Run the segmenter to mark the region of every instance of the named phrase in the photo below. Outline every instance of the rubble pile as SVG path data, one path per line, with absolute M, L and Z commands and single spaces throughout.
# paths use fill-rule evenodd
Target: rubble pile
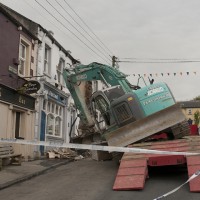
M 53 149 L 48 151 L 47 153 L 47 157 L 51 159 L 56 158 L 61 158 L 72 159 L 78 156 L 76 152 L 68 148 L 55 148 Z

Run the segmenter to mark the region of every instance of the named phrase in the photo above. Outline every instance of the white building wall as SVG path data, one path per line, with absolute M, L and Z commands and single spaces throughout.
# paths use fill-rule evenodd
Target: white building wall
M 45 136 L 45 140 L 54 140 L 64 142 L 69 142 L 69 134 L 72 121 L 71 118 L 71 98 L 69 98 L 69 92 L 65 85 L 62 75 L 60 83 L 58 81 L 58 76 L 57 71 L 60 59 L 62 59 L 65 63 L 64 67 L 68 67 L 72 65 L 72 61 L 68 58 L 64 51 L 56 43 L 56 42 L 51 40 L 41 28 L 38 31 L 38 38 L 42 43 L 38 45 L 37 68 L 37 76 L 44 76 L 42 77 L 38 77 L 38 80 L 41 84 L 41 88 L 39 92 L 38 91 L 38 96 L 36 108 L 37 112 L 36 115 L 35 134 L 35 138 L 41 140 L 41 123 L 42 119 L 41 118 L 41 114 L 44 110 L 43 109 L 43 104 L 44 100 L 49 100 L 59 104 L 58 99 L 54 99 L 49 93 L 52 88 L 52 92 L 58 96 L 58 98 L 61 96 L 65 98 L 66 105 L 61 105 L 63 106 L 62 125 L 62 138 L 52 136 L 52 137 L 46 134 Z M 45 49 L 46 44 L 50 49 L 50 68 L 49 73 L 44 72 Z M 38 146 L 38 151 L 42 152 L 41 151 Z M 53 85 L 50 88 L 49 84 Z

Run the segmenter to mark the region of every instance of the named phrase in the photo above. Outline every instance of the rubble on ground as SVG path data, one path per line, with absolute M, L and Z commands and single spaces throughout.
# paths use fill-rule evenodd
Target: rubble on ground
M 61 158 L 72 159 L 78 156 L 76 152 L 68 148 L 55 148 L 53 149 L 48 151 L 47 153 L 47 157 L 51 159 L 56 158 Z

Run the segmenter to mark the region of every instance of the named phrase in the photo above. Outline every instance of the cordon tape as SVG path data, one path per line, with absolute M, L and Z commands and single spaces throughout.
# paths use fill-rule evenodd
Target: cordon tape
M 155 200 L 159 200 L 172 194 L 178 190 L 186 184 L 192 180 L 200 175 L 200 170 L 199 170 L 193 174 L 186 182 L 174 189 L 165 194 L 154 199 Z
M 154 154 L 173 155 L 186 155 L 184 156 L 193 155 L 200 155 L 200 153 L 184 152 L 173 152 L 167 151 L 153 150 L 137 148 L 124 147 L 110 146 L 106 146 L 90 144 L 81 144 L 69 143 L 65 143 L 50 141 L 46 141 L 28 140 L 14 139 L 10 139 L 0 138 L 0 142 L 3 143 L 11 143 L 28 145 L 43 146 L 47 146 L 61 148 L 63 147 L 68 148 L 80 149 L 91 150 L 96 150 L 112 152 L 134 153 L 147 153 Z
M 94 150 L 104 151 L 113 152 L 134 153 L 144 153 L 142 154 L 148 153 L 152 154 L 169 155 L 183 155 L 187 156 L 196 155 L 200 155 L 200 153 L 184 152 L 175 152 L 167 151 L 153 150 L 137 148 L 123 147 L 110 146 L 106 146 L 91 144 L 81 144 L 69 143 L 65 143 L 50 141 L 44 141 L 30 140 L 12 139 L 4 138 L 0 138 L 0 143 L 6 143 L 27 145 L 42 146 L 47 146 L 61 148 L 71 148 L 75 149 Z M 187 180 L 187 181 L 178 187 L 165 194 L 154 199 L 154 200 L 158 200 L 168 196 L 180 189 L 183 186 L 195 178 L 200 175 L 200 170 L 196 172 Z

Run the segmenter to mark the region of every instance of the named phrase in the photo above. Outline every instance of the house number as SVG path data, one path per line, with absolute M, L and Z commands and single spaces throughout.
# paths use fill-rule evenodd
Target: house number
M 24 104 L 26 103 L 25 99 L 21 98 L 23 97 L 21 95 L 19 98 L 19 103 Z

